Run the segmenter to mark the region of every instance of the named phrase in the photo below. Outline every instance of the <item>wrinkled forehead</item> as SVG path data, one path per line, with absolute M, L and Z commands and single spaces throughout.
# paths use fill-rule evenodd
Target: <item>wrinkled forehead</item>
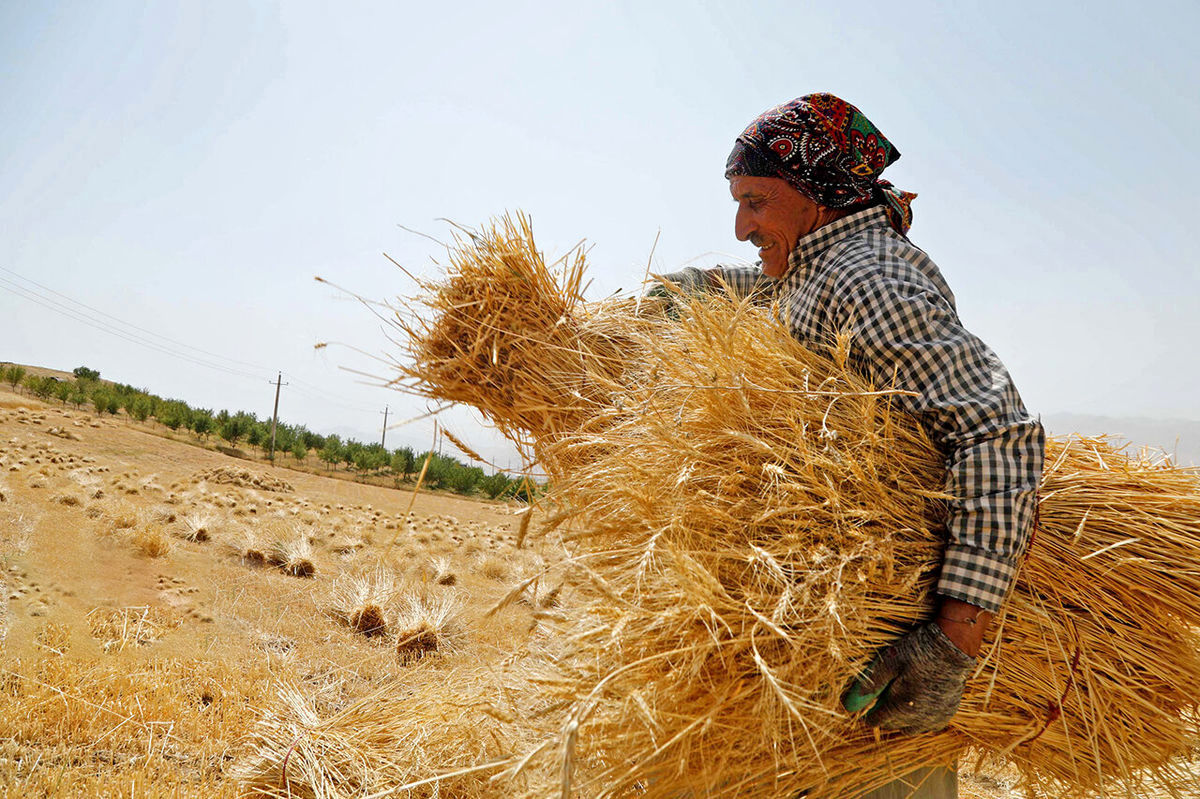
M 734 199 L 738 200 L 760 196 L 769 196 L 791 188 L 787 181 L 781 178 L 773 177 L 738 175 L 733 175 L 728 178 L 730 193 Z

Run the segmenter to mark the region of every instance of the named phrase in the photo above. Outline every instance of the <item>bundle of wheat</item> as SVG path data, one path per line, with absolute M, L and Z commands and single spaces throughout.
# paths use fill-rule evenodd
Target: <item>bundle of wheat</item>
M 892 409 L 887 396 L 858 379 L 835 350 L 833 360 L 804 349 L 765 310 L 697 300 L 678 322 L 639 343 L 640 366 L 654 381 L 629 381 L 619 403 L 598 414 L 599 435 L 560 436 L 550 447 L 570 448 L 577 472 L 555 476 L 557 494 L 581 513 L 579 562 L 597 577 L 604 596 L 566 621 L 588 632 L 587 648 L 620 656 L 586 659 L 561 687 L 575 748 L 606 763 L 592 773 L 587 795 L 614 796 L 651 784 L 655 795 L 785 795 L 802 790 L 841 796 L 882 783 L 914 766 L 949 762 L 969 749 L 1005 757 L 1049 795 L 1090 795 L 1107 788 L 1175 788 L 1195 784 L 1182 760 L 1194 746 L 1200 671 L 1196 625 L 1200 623 L 1200 482 L 1185 472 L 1127 458 L 1100 441 L 1052 441 L 1042 488 L 1042 522 L 1020 577 L 954 721 L 944 733 L 907 738 L 887 734 L 885 743 L 840 709 L 840 693 L 881 645 L 928 617 L 943 538 L 942 461 L 917 425 Z
M 995 623 L 959 713 L 945 732 L 912 737 L 876 733 L 842 710 L 839 695 L 877 649 L 928 616 L 944 537 L 944 465 L 918 424 L 892 407 L 891 392 L 863 383 L 836 346 L 823 355 L 804 348 L 765 309 L 723 300 L 676 299 L 679 319 L 636 313 L 630 302 L 585 309 L 578 298 L 584 263 L 578 252 L 559 280 L 536 250 L 526 220 L 503 221 L 458 246 L 447 283 L 427 286 L 431 322 L 398 321 L 411 346 L 401 379 L 426 396 L 476 405 L 513 439 L 532 446 L 551 481 L 589 590 L 579 590 L 555 640 L 569 642 L 540 683 L 560 712 L 557 732 L 533 750 L 560 754 L 562 796 L 719 796 L 854 795 L 921 765 L 945 764 L 970 753 L 1007 760 L 1020 769 L 1029 788 L 1067 797 L 1123 790 L 1177 791 L 1196 784 L 1185 760 L 1195 748 L 1200 677 L 1200 485 L 1193 474 L 1123 455 L 1099 440 L 1051 441 L 1040 503 L 1040 524 L 1013 594 Z M 512 750 L 509 767 L 519 768 L 523 752 Z

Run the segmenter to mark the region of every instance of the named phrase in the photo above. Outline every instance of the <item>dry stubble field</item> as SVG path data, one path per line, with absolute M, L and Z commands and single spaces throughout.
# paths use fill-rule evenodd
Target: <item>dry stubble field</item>
M 101 418 L 0 390 L 0 797 L 238 796 L 236 769 L 248 754 L 254 725 L 277 704 L 280 686 L 298 685 L 318 713 L 329 713 L 416 670 L 438 670 L 464 658 L 481 665 L 504 658 L 535 630 L 538 605 L 561 604 L 569 613 L 571 584 L 563 585 L 561 547 L 536 538 L 517 549 L 518 508 L 422 493 L 406 517 L 411 493 L 256 465 L 146 433 L 120 418 Z M 1010 796 L 1007 778 L 964 774 L 963 797 Z M 545 575 L 523 601 L 485 615 L 515 584 L 538 573 Z

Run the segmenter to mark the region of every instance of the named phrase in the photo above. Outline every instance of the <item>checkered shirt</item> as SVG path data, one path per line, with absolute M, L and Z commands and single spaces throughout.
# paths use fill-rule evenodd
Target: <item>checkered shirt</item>
M 882 208 L 876 206 L 841 218 L 800 239 L 789 258 L 789 270 L 781 281 L 766 277 L 758 267 L 719 267 L 709 273 L 723 278 L 736 294 L 777 302 L 780 316 L 798 340 L 815 348 L 824 348 L 836 332 L 850 332 L 852 362 L 874 385 L 902 388 L 917 395 L 899 397 L 901 406 L 918 418 L 947 461 L 948 537 L 937 592 L 996 612 L 1015 580 L 1019 561 L 1030 540 L 1044 455 L 1044 432 L 1040 422 L 1029 415 L 1003 364 L 987 346 L 964 328 L 956 312 L 954 296 L 931 258 L 891 227 Z

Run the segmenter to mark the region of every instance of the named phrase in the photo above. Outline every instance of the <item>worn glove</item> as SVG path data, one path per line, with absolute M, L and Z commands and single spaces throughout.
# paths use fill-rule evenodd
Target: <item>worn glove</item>
M 958 709 L 968 676 L 973 669 L 975 660 L 957 647 L 936 622 L 930 622 L 898 639 L 893 645 L 880 651 L 867 669 L 851 686 L 842 699 L 843 706 L 851 712 L 857 712 L 875 703 L 863 720 L 870 725 L 911 734 L 936 731 L 945 728 Z

